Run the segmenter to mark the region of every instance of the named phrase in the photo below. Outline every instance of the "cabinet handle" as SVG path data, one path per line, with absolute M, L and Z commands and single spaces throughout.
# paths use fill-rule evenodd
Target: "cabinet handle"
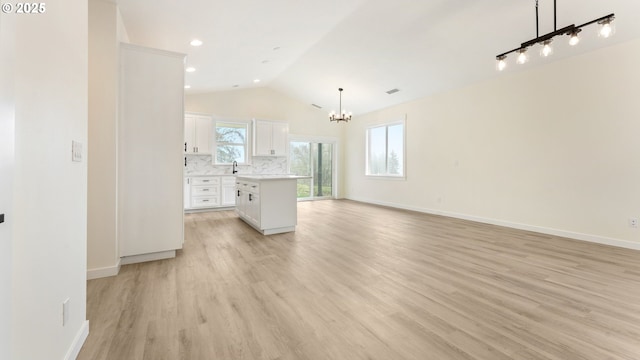
M 206 189 L 202 189 L 202 191 L 209 191 L 209 189 L 205 188 Z
M 250 192 L 249 197 L 249 201 L 252 201 L 252 195 Z
M 275 154 L 275 150 L 270 150 L 271 155 L 274 155 Z
M 209 182 L 211 180 L 205 180 L 207 179 L 201 181 L 205 182 Z
M 207 199 L 205 199 L 201 201 L 205 202 L 209 202 L 209 200 Z
M 237 190 L 237 195 L 239 198 L 240 194 L 240 190 Z
M 186 168 L 187 164 L 187 159 L 185 155 L 184 161 L 185 160 L 184 165 Z
M 185 149 L 184 151 L 187 152 L 187 142 L 184 143 Z

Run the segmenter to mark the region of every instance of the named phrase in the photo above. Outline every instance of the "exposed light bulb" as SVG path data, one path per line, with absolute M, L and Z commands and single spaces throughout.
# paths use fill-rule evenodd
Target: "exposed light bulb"
M 519 64 L 523 64 L 527 62 L 529 58 L 528 57 L 526 48 L 518 50 L 519 54 L 516 62 Z
M 495 59 L 497 60 L 496 67 L 498 71 L 502 71 L 506 68 L 507 64 L 505 60 L 506 60 L 506 56 L 504 55 L 500 56 Z
M 551 55 L 553 53 L 553 49 L 550 44 L 551 44 L 551 40 L 547 40 L 543 42 L 543 46 L 541 50 L 541 54 L 543 57 L 547 57 Z
M 577 45 L 580 41 L 580 39 L 577 32 L 572 32 L 574 33 L 571 33 L 569 41 L 569 45 L 573 46 Z
M 605 38 L 606 38 L 610 37 L 613 33 L 613 29 L 611 25 L 610 21 L 606 21 L 601 24 L 601 27 L 599 31 L 599 36 Z

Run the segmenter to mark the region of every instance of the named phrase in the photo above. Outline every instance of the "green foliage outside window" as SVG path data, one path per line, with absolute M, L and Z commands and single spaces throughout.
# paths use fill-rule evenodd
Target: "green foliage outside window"
M 216 163 L 221 164 L 228 164 L 236 161 L 239 163 L 247 163 L 246 153 L 247 151 L 247 131 L 248 125 L 244 123 L 230 123 L 216 122 L 216 130 L 215 134 L 216 138 Z

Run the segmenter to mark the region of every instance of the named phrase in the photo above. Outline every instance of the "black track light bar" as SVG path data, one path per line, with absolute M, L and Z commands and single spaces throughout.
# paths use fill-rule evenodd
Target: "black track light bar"
M 573 24 L 563 28 L 549 33 L 528 41 L 522 43 L 520 49 L 523 49 L 528 47 L 548 40 L 558 35 L 562 35 L 567 34 L 576 29 L 576 26 Z
M 536 1 L 536 38 L 521 43 L 520 47 L 507 51 L 496 56 L 496 60 L 503 60 L 509 54 L 526 49 L 531 46 L 539 43 L 543 43 L 559 35 L 570 35 L 579 32 L 584 27 L 596 23 L 603 23 L 609 21 L 609 22 L 615 19 L 615 14 L 613 13 L 585 23 L 578 26 L 572 24 L 556 30 L 556 1 L 554 0 L 554 31 L 540 36 L 538 34 L 538 1 Z
M 615 19 L 615 14 L 613 13 L 610 14 L 602 17 L 588 22 L 578 26 L 575 28 L 581 28 L 592 24 L 601 22 L 605 20 L 611 20 L 611 21 Z

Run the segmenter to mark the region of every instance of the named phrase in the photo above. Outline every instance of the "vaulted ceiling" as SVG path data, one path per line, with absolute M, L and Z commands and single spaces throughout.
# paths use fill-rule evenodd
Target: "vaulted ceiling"
M 597 38 L 597 25 L 584 28 L 579 46 L 569 47 L 565 39 L 554 40 L 555 54 L 546 60 L 534 55 L 526 65 L 516 65 L 513 56 L 506 72 L 495 71 L 495 56 L 535 37 L 535 0 L 232 0 L 117 0 L 131 43 L 188 54 L 187 65 L 195 67 L 197 71 L 186 74 L 186 81 L 191 87 L 186 94 L 267 86 L 283 92 L 308 104 L 316 104 L 328 111 L 337 110 L 338 87 L 343 87 L 343 107 L 355 114 L 361 114 L 429 95 L 531 68 L 640 37 L 640 0 L 559 0 L 557 4 L 557 28 L 572 24 L 578 25 L 615 12 L 616 35 L 608 40 Z M 553 30 L 553 0 L 539 0 L 540 35 Z M 190 46 L 189 41 L 196 38 L 204 41 L 201 47 Z M 392 95 L 385 93 L 392 89 L 400 90 Z

